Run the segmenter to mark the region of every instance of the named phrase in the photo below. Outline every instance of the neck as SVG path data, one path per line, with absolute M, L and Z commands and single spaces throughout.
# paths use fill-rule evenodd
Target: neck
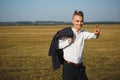
M 75 32 L 79 32 L 81 28 L 79 29 L 73 26 L 73 28 L 77 31 Z

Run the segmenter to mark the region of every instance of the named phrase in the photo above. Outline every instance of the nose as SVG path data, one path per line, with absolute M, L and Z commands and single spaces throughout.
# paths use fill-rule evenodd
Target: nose
M 81 22 L 78 23 L 81 24 Z

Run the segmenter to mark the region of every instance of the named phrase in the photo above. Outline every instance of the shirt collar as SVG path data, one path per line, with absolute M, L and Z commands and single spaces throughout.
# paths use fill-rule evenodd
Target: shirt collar
M 78 34 L 80 34 L 80 31 L 77 32 L 76 29 L 75 29 L 72 27 L 73 32 L 77 35 Z

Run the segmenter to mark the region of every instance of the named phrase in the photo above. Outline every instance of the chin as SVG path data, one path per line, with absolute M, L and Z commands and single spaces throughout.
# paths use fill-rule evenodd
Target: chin
M 80 30 L 81 28 L 81 26 L 76 27 Z

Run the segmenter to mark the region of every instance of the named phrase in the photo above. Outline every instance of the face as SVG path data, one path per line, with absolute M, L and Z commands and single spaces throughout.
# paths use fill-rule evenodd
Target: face
M 73 26 L 75 29 L 80 30 L 83 24 L 83 20 L 82 16 L 76 15 L 74 15 L 72 20 Z

